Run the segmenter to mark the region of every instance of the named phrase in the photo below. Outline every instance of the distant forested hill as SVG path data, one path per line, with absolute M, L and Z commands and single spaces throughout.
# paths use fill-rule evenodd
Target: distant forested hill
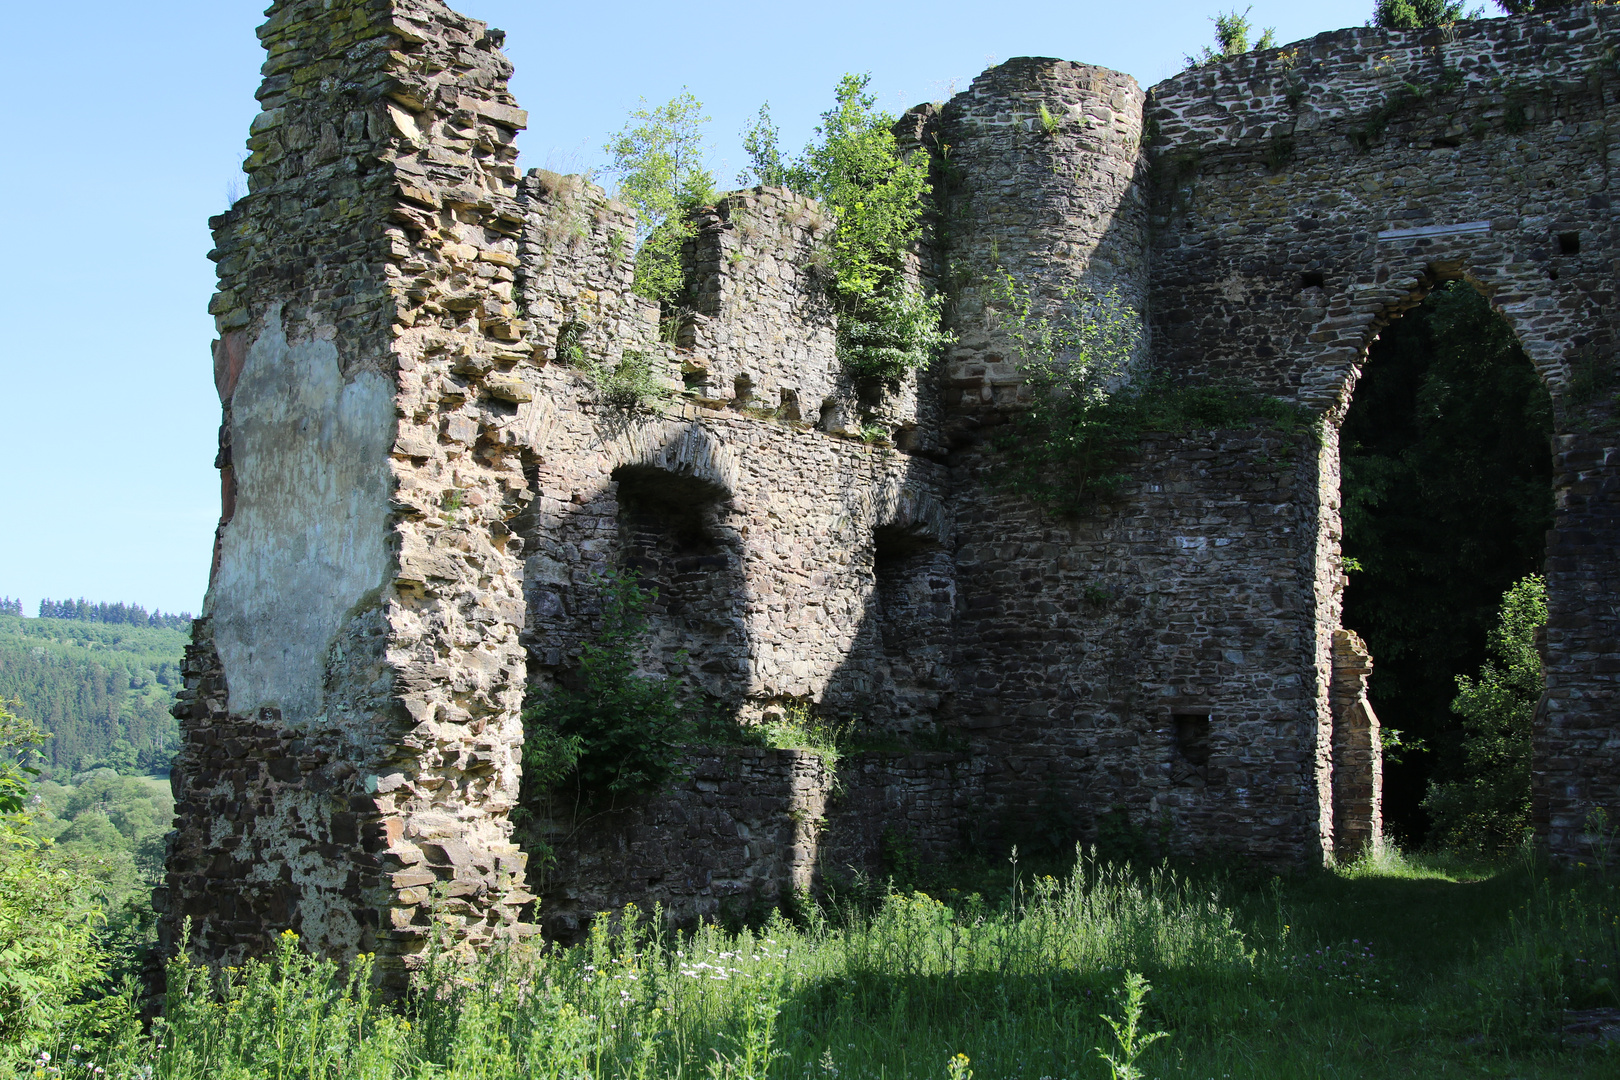
M 85 769 L 106 766 L 124 773 L 163 771 L 177 747 L 178 726 L 168 712 L 181 685 L 180 666 L 190 629 L 70 618 L 24 618 L 0 610 L 0 699 L 16 699 L 19 711 L 52 735 L 42 749 L 52 777 L 63 778 Z

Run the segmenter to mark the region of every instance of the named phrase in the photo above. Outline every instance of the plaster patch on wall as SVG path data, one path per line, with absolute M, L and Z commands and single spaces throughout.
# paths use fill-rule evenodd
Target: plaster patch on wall
M 386 534 L 388 455 L 394 428 L 392 388 L 382 374 L 367 371 L 345 381 L 340 371 L 337 348 L 331 339 L 287 342 L 279 305 L 274 305 L 250 350 L 231 402 L 231 441 L 237 489 L 236 512 L 223 533 L 220 572 L 210 589 L 209 604 L 233 713 L 244 714 L 277 705 L 288 723 L 308 722 L 322 710 L 325 659 L 332 640 L 355 602 L 382 583 L 388 568 Z

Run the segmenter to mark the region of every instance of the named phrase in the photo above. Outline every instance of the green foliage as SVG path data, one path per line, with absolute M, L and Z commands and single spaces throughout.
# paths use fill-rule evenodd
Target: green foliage
M 1416 29 L 1428 27 L 1447 26 L 1460 20 L 1479 17 L 1484 11 L 1466 12 L 1462 0 L 1377 0 L 1373 17 L 1373 25 L 1383 28 L 1396 29 Z
M 779 718 L 767 720 L 755 729 L 743 729 L 743 739 L 766 747 L 810 751 L 823 759 L 829 769 L 835 769 L 844 753 L 844 746 L 849 740 L 849 724 L 837 724 L 817 716 L 808 701 L 790 701 L 783 706 Z
M 938 329 L 942 298 L 905 287 L 876 290 L 863 300 L 849 305 L 840 316 L 838 331 L 839 354 L 845 369 L 857 377 L 890 382 L 897 380 L 908 371 L 926 365 L 937 348 L 950 339 Z
M 702 114 L 702 104 L 685 89 L 665 105 L 650 107 L 645 102 L 632 112 L 623 130 L 604 147 L 612 161 L 607 170 L 619 177 L 617 197 L 638 212 L 634 289 L 637 294 L 665 305 L 672 303 L 682 289 L 681 247 L 693 233 L 688 214 L 697 207 L 714 201 L 716 179 L 701 163 L 707 152 L 701 128 L 709 119 Z
M 653 408 L 670 395 L 671 391 L 658 376 L 655 357 L 636 351 L 624 351 L 618 364 L 610 368 L 605 364 L 597 364 L 587 360 L 584 365 L 591 378 L 599 400 L 613 408 L 627 412 Z
M 53 1026 L 74 1024 L 82 1011 L 70 1008 L 81 992 L 101 981 L 107 964 L 96 944 L 95 906 L 77 886 L 78 878 L 66 869 L 44 864 L 30 815 L 22 813 L 30 801 L 29 780 L 36 770 L 25 763 L 42 739 L 42 733 L 28 721 L 19 718 L 0 701 L 0 1064 L 28 1053 L 39 1036 Z
M 529 802 L 544 796 L 543 787 L 570 782 L 596 801 L 657 789 L 671 776 L 679 760 L 681 743 L 691 726 L 686 695 L 677 676 L 655 677 L 637 673 L 637 658 L 647 642 L 647 597 L 640 589 L 636 572 L 608 573 L 597 579 L 602 605 L 599 627 L 593 638 L 583 646 L 577 670 L 570 684 L 552 689 L 524 712 L 526 742 L 524 760 Z
M 1432 784 L 1423 805 L 1433 820 L 1434 842 L 1445 847 L 1491 854 L 1512 851 L 1524 842 L 1531 828 L 1531 744 L 1533 717 L 1544 688 L 1543 666 L 1535 647 L 1535 635 L 1548 619 L 1545 580 L 1532 574 L 1515 583 L 1503 597 L 1497 626 L 1490 633 L 1488 648 L 1493 657 L 1483 664 L 1476 679 L 1460 674 L 1452 710 L 1462 718 L 1462 775 L 1448 782 Z
M 4 700 L 0 698 L 0 845 L 16 838 L 15 826 L 28 823 L 23 816 L 28 800 L 30 779 L 39 776 L 39 770 L 30 764 L 45 736 L 32 722 L 16 715 Z
M 891 382 L 928 363 L 937 349 L 949 339 L 938 330 L 942 297 L 926 295 L 906 281 L 904 260 L 921 233 L 923 201 L 930 189 L 926 154 L 903 156 L 892 130 L 895 118 L 876 108 L 876 99 L 866 91 L 870 76 L 845 74 L 835 91 L 836 105 L 823 114 L 815 141 L 783 175 L 788 186 L 819 199 L 834 215 L 838 224 L 826 252 L 824 280 L 839 312 L 839 358 L 847 370 L 859 377 Z M 773 129 L 752 153 L 758 165 L 776 160 Z
M 737 181 L 739 185 L 784 186 L 788 181 L 788 166 L 782 157 L 779 147 L 779 129 L 772 123 L 768 102 L 762 104 L 757 115 L 741 133 L 744 150 L 749 156 L 751 168 L 738 174 Z
M 1540 570 L 1552 513 L 1551 400 L 1508 325 L 1471 286 L 1460 282 L 1440 290 L 1385 330 L 1372 347 L 1341 431 L 1344 552 L 1361 566 L 1344 595 L 1344 623 L 1364 636 L 1376 661 L 1369 692 L 1382 722 L 1429 748 L 1386 773 L 1386 813 L 1417 835 L 1418 803 L 1430 778 L 1445 783 L 1463 774 L 1462 728 L 1451 709 L 1458 673 L 1479 671 L 1502 596 L 1514 582 Z
M 718 1080 L 860 1077 L 1092 1077 L 1104 1074 L 1095 1048 L 1147 1075 L 1284 1079 L 1325 1074 L 1370 1080 L 1399 1076 L 1597 1076 L 1612 1072 L 1607 1055 L 1560 1045 L 1566 1010 L 1616 1004 L 1612 972 L 1620 969 L 1620 885 L 1590 870 L 1552 877 L 1526 862 L 1488 866 L 1379 848 L 1341 871 L 1276 877 L 1250 868 L 1193 879 L 1165 871 L 1138 873 L 1085 860 L 1057 877 L 999 877 L 985 893 L 880 891 L 874 907 L 830 912 L 801 896 L 797 924 L 773 914 L 756 930 L 671 932 L 661 911 L 601 913 L 576 947 L 509 943 L 471 960 L 442 939 L 431 944 L 409 998 L 390 1008 L 368 990 L 369 957 L 348 968 L 305 955 L 290 934 L 265 958 L 214 975 L 183 953 L 170 964 L 165 1016 L 143 1033 L 129 989 L 57 1011 L 42 1036 L 2 1060 L 24 1075 L 207 1080 L 270 1077 L 434 1080 L 637 1080 L 705 1076 Z M 1148 1037 L 1173 1030 L 1174 1047 Z
M 1065 517 L 1083 513 L 1092 502 L 1117 490 L 1127 480 L 1124 464 L 1145 433 L 1268 426 L 1292 434 L 1308 422 L 1298 407 L 1240 386 L 1176 387 L 1139 370 L 1135 361 L 1142 334 L 1140 315 L 1112 291 L 1097 296 L 1071 284 L 1039 308 L 1030 290 L 1004 271 L 990 286 L 990 295 L 1017 355 L 1030 392 L 1029 407 L 1015 415 L 995 440 L 1012 469 L 1012 486 Z
M 1099 1048 L 1094 1051 L 1109 1067 L 1111 1080 L 1144 1080 L 1145 1075 L 1136 1064 L 1146 1049 L 1156 1042 L 1169 1037 L 1169 1033 L 1162 1031 L 1144 1033 L 1140 1031 L 1145 999 L 1152 988 L 1146 978 L 1138 972 L 1127 972 L 1118 999 L 1122 1018 L 1103 1017 L 1118 1045 L 1118 1056 Z
M 1235 9 L 1214 16 L 1216 48 L 1204 46 L 1198 54 L 1184 57 L 1186 67 L 1193 68 L 1209 66 L 1242 55 L 1250 50 L 1249 37 L 1252 27 L 1248 17 L 1252 7 L 1239 14 Z M 1275 29 L 1267 27 L 1252 47 L 1261 50 L 1275 47 Z
M 43 748 L 45 768 L 55 777 L 103 765 L 131 774 L 165 769 L 178 742 L 178 726 L 169 712 L 183 683 L 180 667 L 189 632 L 166 628 L 73 619 L 0 617 L 0 698 L 15 699 L 18 712 L 29 717 L 50 735 Z

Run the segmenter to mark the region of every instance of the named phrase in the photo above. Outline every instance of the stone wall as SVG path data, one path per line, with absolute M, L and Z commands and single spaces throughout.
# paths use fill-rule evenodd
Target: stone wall
M 555 848 L 538 919 L 566 937 L 599 908 L 658 903 L 688 922 L 856 871 L 879 875 L 897 851 L 934 861 L 1022 838 L 1084 839 L 1117 810 L 1179 851 L 1315 864 L 1377 836 L 1377 724 L 1357 691 L 1366 665 L 1341 630 L 1337 430 L 1371 336 L 1443 279 L 1466 276 L 1509 317 L 1555 394 L 1559 513 L 1549 552 L 1548 693 L 1537 734 L 1538 824 L 1555 853 L 1577 852 L 1585 809 L 1617 798 L 1611 716 L 1616 594 L 1613 427 L 1603 386 L 1612 373 L 1614 220 L 1607 192 L 1617 16 L 1607 7 L 1410 34 L 1349 30 L 1184 73 L 1144 94 L 1127 75 L 1034 57 L 995 67 L 945 107 L 912 109 L 898 127 L 904 145 L 933 156 L 929 230 L 908 271 L 945 295 L 955 341 L 935 369 L 888 387 L 851 381 L 836 366 L 836 316 L 815 273 L 830 224 L 813 202 L 775 188 L 734 193 L 698 216 L 672 342 L 632 287 L 634 215 L 581 178 L 516 171 L 513 138 L 527 119 L 507 92 L 501 35 L 430 0 L 278 0 L 262 32 L 269 54 L 245 198 L 215 222 L 223 511 L 209 595 L 189 653 L 163 932 L 169 942 L 187 917 L 199 955 L 238 960 L 290 926 L 321 952 L 379 951 L 390 980 L 414 962 L 436 916 L 472 945 L 533 930 L 523 844 Z M 1070 290 L 1113 291 L 1148 319 L 1141 362 L 1185 384 L 1234 379 L 1297 403 L 1323 421 L 1319 431 L 1207 430 L 1148 436 L 1120 489 L 1079 520 L 1058 520 L 1014 492 L 989 436 L 1027 399 L 986 283 L 1004 269 L 1031 286 L 1040 310 Z M 671 789 L 599 819 L 541 818 L 515 839 L 524 696 L 566 680 L 599 613 L 601 573 L 633 568 L 657 591 L 642 671 L 680 679 L 742 725 L 806 704 L 864 734 L 964 750 L 848 756 L 835 779 L 813 754 L 752 749 L 698 750 Z M 608 392 L 606 374 L 644 364 L 668 396 L 635 404 Z
M 743 920 L 795 902 L 795 892 L 847 893 L 863 880 L 879 887 L 901 860 L 940 864 L 961 855 L 974 840 L 972 812 L 982 805 L 975 764 L 960 752 L 866 753 L 844 756 L 833 771 L 822 757 L 810 752 L 737 747 L 699 751 L 682 762 L 680 779 L 660 795 L 578 821 L 548 823 L 529 834 L 556 847 L 556 865 L 537 875 L 540 920 L 549 937 L 574 940 L 598 914 L 617 912 L 632 903 L 645 912 L 660 904 L 669 922 L 686 927 L 705 921 Z
M 1616 165 L 1608 135 L 1617 118 L 1619 15 L 1609 6 L 1578 6 L 1555 14 L 1468 22 L 1446 30 L 1405 32 L 1348 29 L 1176 76 L 1154 88 L 1148 116 L 1153 174 L 1151 319 L 1156 361 L 1177 375 L 1247 379 L 1323 412 L 1329 429 L 1317 464 L 1317 698 L 1326 714 L 1333 631 L 1339 624 L 1337 433 L 1368 345 L 1380 329 L 1445 279 L 1466 278 L 1507 318 L 1552 393 L 1556 417 L 1556 523 L 1549 540 L 1548 702 L 1537 738 L 1537 829 L 1557 855 L 1577 853 L 1585 808 L 1620 798 L 1612 724 L 1614 689 L 1607 659 L 1620 639 L 1620 617 L 1606 599 L 1620 587 L 1615 551 L 1613 420 L 1605 394 L 1569 393 L 1578 371 L 1602 384 L 1612 378 L 1616 337 L 1613 284 L 1617 235 L 1609 180 Z
M 432 1 L 387 3 L 281 0 L 260 32 L 269 54 L 247 161 L 250 193 L 214 223 L 221 288 L 211 305 L 222 335 L 214 363 L 225 411 L 220 459 L 225 495 L 214 573 L 188 662 L 188 686 L 179 709 L 186 741 L 176 763 L 177 833 L 170 849 L 164 933 L 169 941 L 187 918 L 198 954 L 228 961 L 265 948 L 277 929 L 292 927 L 320 952 L 378 951 L 392 972 L 425 942 L 428 886 L 443 882 L 451 898 L 440 914 L 474 943 L 517 929 L 525 858 L 509 840 L 506 816 L 517 790 L 518 710 L 525 681 L 519 548 L 504 522 L 529 497 L 507 430 L 526 391 L 514 367 L 531 358 L 513 291 L 521 225 L 513 137 L 526 121 L 507 93 L 498 35 Z
M 1348 861 L 1367 848 L 1379 845 L 1382 834 L 1382 760 L 1379 722 L 1368 697 L 1367 684 L 1374 663 L 1363 641 L 1352 631 L 1341 629 L 1333 633 L 1333 677 L 1331 702 L 1333 713 L 1333 784 L 1336 855 Z

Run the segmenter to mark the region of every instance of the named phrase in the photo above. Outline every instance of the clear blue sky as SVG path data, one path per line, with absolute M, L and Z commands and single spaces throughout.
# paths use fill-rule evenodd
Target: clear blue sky
M 0 490 L 0 595 L 20 596 L 30 615 L 42 596 L 86 598 L 196 611 L 201 604 L 218 507 L 218 480 L 212 464 L 220 408 L 211 384 L 212 321 L 205 310 L 214 282 L 206 218 L 223 210 L 239 169 L 262 58 L 254 32 L 264 7 L 239 0 L 86 1 L 64 7 L 26 0 L 10 7 L 0 57 L 0 200 L 11 222 L 0 249 L 0 404 L 4 417 Z M 532 120 L 520 143 L 524 166 L 576 171 L 600 165 L 601 146 L 641 96 L 658 103 L 689 86 L 713 116 L 714 169 L 727 182 L 743 164 L 737 131 L 767 99 L 789 150 L 803 145 L 842 72 L 869 71 L 881 102 L 894 113 L 921 101 L 944 99 L 988 65 L 1016 55 L 1051 55 L 1128 71 L 1146 86 L 1178 71 L 1183 55 L 1210 41 L 1219 0 L 1025 2 L 1014 10 L 993 4 L 894 2 L 611 4 L 462 0 L 457 9 L 508 31 L 507 50 L 518 69 L 512 88 Z M 1250 18 L 1285 42 L 1368 20 L 1373 0 L 1255 0 Z

